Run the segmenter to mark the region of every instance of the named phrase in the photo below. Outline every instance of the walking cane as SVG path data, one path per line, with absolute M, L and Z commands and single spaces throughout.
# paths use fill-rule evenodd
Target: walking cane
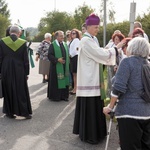
M 106 150 L 108 149 L 108 145 L 109 141 L 111 128 L 113 120 L 116 107 L 118 102 L 117 101 L 113 109 L 109 114 L 110 114 L 110 118 L 109 127 L 108 129 L 106 142 L 105 149 Z

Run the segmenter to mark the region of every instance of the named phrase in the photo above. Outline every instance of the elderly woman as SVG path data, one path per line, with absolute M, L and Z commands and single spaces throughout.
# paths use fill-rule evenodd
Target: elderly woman
M 37 62 L 40 58 L 39 65 L 39 74 L 42 74 L 43 75 L 43 79 L 42 82 L 45 83 L 48 81 L 49 71 L 50 66 L 50 62 L 48 58 L 48 50 L 51 43 L 51 36 L 53 36 L 49 33 L 45 33 L 44 38 L 44 39 L 40 44 L 36 53 L 36 60 Z
M 131 40 L 128 45 L 127 50 L 127 55 L 128 57 L 123 59 L 121 62 L 116 74 L 115 82 L 114 82 L 112 91 L 110 104 L 106 107 L 103 108 L 103 112 L 107 114 L 112 110 L 118 98 L 119 100 L 118 104 L 116 108 L 115 115 L 117 119 L 119 127 L 119 133 L 121 148 L 123 150 L 149 150 L 150 148 L 150 103 L 147 103 L 141 98 L 140 94 L 144 90 L 143 88 L 141 72 L 143 62 L 147 59 L 150 51 L 150 46 L 148 42 L 143 38 L 140 37 L 136 37 Z

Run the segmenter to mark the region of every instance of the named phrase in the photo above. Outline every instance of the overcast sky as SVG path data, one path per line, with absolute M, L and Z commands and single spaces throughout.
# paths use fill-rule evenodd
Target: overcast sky
M 74 10 L 79 7 L 77 6 L 82 6 L 85 1 L 85 4 L 96 10 L 96 13 L 99 13 L 100 3 L 101 0 L 73 0 L 75 1 L 67 0 L 5 0 L 6 3 L 8 3 L 8 8 L 10 11 L 10 15 L 11 13 L 10 19 L 12 20 L 12 24 L 17 23 L 18 18 L 19 19 L 21 24 L 24 28 L 29 27 L 37 27 L 38 24 L 40 20 L 40 18 L 45 16 L 46 12 L 49 12 L 54 10 L 65 11 L 69 13 L 74 13 Z M 114 8 L 114 9 L 116 12 L 115 16 L 116 22 L 121 22 L 125 20 L 129 20 L 130 10 L 130 3 L 134 1 L 133 0 L 108 0 L 113 2 Z M 147 9 L 150 8 L 150 0 L 134 0 L 135 4 L 136 2 L 136 16 L 139 14 L 147 13 Z

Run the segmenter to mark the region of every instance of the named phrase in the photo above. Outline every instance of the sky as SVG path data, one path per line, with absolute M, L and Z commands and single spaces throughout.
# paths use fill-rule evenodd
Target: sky
M 4 1 L 8 4 L 8 8 L 10 11 L 10 19 L 12 20 L 11 23 L 14 24 L 19 20 L 22 27 L 23 26 L 24 28 L 31 27 L 37 27 L 39 22 L 40 22 L 41 17 L 45 17 L 46 16 L 46 12 L 50 12 L 55 10 L 68 12 L 73 14 L 76 8 L 83 5 L 83 3 L 84 3 L 94 9 L 95 9 L 95 13 L 99 14 L 100 4 L 101 0 L 54 0 L 6 0 Z M 114 9 L 116 13 L 115 16 L 115 20 L 116 22 L 120 22 L 129 20 L 130 12 L 130 4 L 134 1 L 136 4 L 136 16 L 138 15 L 142 15 L 143 13 L 147 13 L 147 9 L 150 8 L 150 0 L 108 0 L 111 1 L 113 3 Z

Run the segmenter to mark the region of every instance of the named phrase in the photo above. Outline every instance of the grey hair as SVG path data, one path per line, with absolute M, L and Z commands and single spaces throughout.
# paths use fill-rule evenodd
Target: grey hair
M 10 34 L 14 33 L 19 34 L 21 31 L 20 27 L 19 27 L 16 25 L 12 25 L 10 28 L 9 34 L 10 32 Z
M 128 44 L 127 51 L 127 55 L 130 56 L 130 55 L 139 56 L 144 58 L 148 58 L 148 57 L 150 53 L 150 45 L 146 39 L 142 37 L 136 37 L 132 39 Z
M 59 30 L 55 32 L 55 39 L 57 39 L 57 38 L 61 32 L 64 36 L 64 32 L 60 30 Z
M 142 28 L 142 24 L 138 21 L 135 21 L 134 24 L 135 28 L 136 27 Z
M 44 37 L 45 39 L 50 37 L 50 39 L 52 35 L 49 33 L 45 33 Z

